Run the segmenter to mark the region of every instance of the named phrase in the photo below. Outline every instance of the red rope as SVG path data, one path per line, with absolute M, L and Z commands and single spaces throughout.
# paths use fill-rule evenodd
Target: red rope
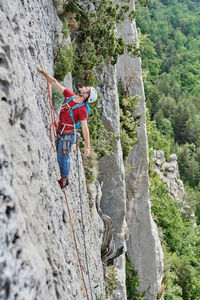
M 79 252 L 76 238 L 75 233 L 74 226 L 73 226 L 71 214 L 67 198 L 65 190 L 63 185 L 63 191 L 65 198 L 66 203 L 69 216 L 70 223 L 74 240 L 76 251 L 78 259 L 80 269 L 81 273 L 82 279 L 86 293 L 87 299 L 89 300 L 89 296 L 88 293 L 83 272 L 83 268 L 82 268 L 80 256 Z M 50 109 L 51 115 L 52 124 L 51 122 L 50 127 L 50 140 L 51 138 L 51 129 L 53 125 L 53 129 L 55 141 L 56 144 L 56 134 L 57 124 L 55 119 L 55 115 L 52 100 L 50 88 L 49 83 L 47 80 L 47 84 L 49 96 Z M 63 183 L 62 173 L 61 175 L 62 185 Z
M 53 105 L 51 94 L 49 82 L 47 80 L 47 85 L 49 97 L 49 101 L 50 107 L 51 117 L 52 123 L 50 125 L 50 130 L 49 135 L 50 133 L 50 140 L 51 138 L 51 130 L 53 126 L 53 130 L 55 142 L 56 142 L 56 135 L 57 125 L 56 121 L 55 116 Z

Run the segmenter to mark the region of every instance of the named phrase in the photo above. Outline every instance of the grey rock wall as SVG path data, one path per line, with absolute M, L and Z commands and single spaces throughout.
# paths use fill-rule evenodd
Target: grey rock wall
M 138 113 L 140 116 L 140 126 L 137 133 L 138 141 L 133 150 L 127 158 L 125 168 L 127 169 L 126 184 L 127 206 L 126 218 L 129 230 L 129 236 L 127 244 L 127 254 L 133 265 L 137 271 L 141 281 L 139 286 L 140 290 L 145 291 L 145 299 L 154 300 L 157 298 L 157 293 L 161 286 L 163 267 L 163 254 L 156 226 L 151 215 L 151 210 L 149 189 L 148 160 L 148 149 L 146 128 L 145 101 L 144 91 L 142 77 L 141 62 L 141 58 L 132 58 L 126 54 L 119 58 L 117 66 L 117 79 L 121 81 L 128 92 L 132 95 L 139 95 L 139 100 Z M 123 31 L 121 33 L 127 42 L 135 42 L 138 46 L 138 40 L 136 26 L 135 22 L 131 23 L 127 20 L 124 23 Z M 132 2 L 132 8 L 134 8 L 134 3 Z
M 102 208 L 112 219 L 114 229 L 115 227 L 114 236 L 116 247 L 116 252 L 119 248 L 124 247 L 124 238 L 122 233 L 124 221 L 125 213 L 125 182 L 123 161 L 121 145 L 119 139 L 115 144 L 113 154 L 109 156 L 101 158 L 99 165 L 100 171 L 100 179 L 103 183 L 102 190 L 103 195 L 101 205 Z M 99 80 L 100 92 L 102 97 L 100 100 L 100 104 L 99 106 L 102 110 L 102 120 L 104 125 L 108 131 L 112 134 L 119 135 L 120 131 L 119 116 L 119 108 L 118 95 L 116 81 L 116 72 L 115 67 L 111 66 L 109 62 L 103 66 L 98 68 Z
M 156 171 L 161 179 L 165 184 L 168 190 L 171 197 L 172 197 L 176 200 L 181 204 L 181 209 L 182 213 L 190 217 L 193 222 L 194 226 L 196 226 L 196 220 L 194 211 L 192 210 L 187 200 L 187 192 L 185 191 L 183 182 L 180 178 L 180 176 L 178 166 L 177 158 L 176 154 L 171 154 L 168 159 L 169 159 L 169 162 L 166 161 L 164 151 L 160 150 L 154 150 L 154 157 L 153 155 L 154 167 L 155 171 Z
M 92 297 L 90 293 L 84 246 L 75 148 L 71 153 L 72 164 L 70 179 L 70 185 L 67 190 L 67 198 L 71 213 L 70 219 L 65 199 L 57 181 L 60 177 L 54 142 L 49 140 L 49 126 L 51 122 L 46 83 L 35 67 L 39 64 L 52 75 L 54 71 L 53 48 L 56 42 L 54 33 L 60 33 L 62 26 L 51 0 L 38 0 L 34 1 L 24 0 L 0 1 L 0 182 L 0 299 L 19 300 L 26 299 L 51 299 L 81 300 L 86 298 L 77 257 L 71 225 L 73 224 L 84 275 L 90 299 L 105 298 L 104 272 L 101 260 L 101 246 L 103 235 L 103 223 L 98 214 L 94 203 L 89 205 L 81 157 L 79 156 L 81 187 L 87 254 L 91 280 Z M 120 131 L 117 80 L 121 79 L 133 95 L 140 94 L 139 112 L 141 121 L 138 136 L 139 141 L 128 158 L 126 167 L 130 172 L 125 183 L 125 174 L 120 139 L 115 142 L 113 154 L 100 160 L 100 173 L 99 180 L 103 183 L 101 205 L 102 212 L 110 217 L 108 224 L 112 221 L 115 250 L 110 256 L 109 250 L 114 248 L 112 238 L 109 234 L 110 247 L 107 253 L 115 265 L 117 280 L 117 287 L 110 299 L 115 300 L 126 300 L 125 273 L 125 257 L 126 247 L 125 236 L 127 231 L 126 216 L 130 231 L 128 246 L 128 255 L 142 280 L 140 287 L 146 292 L 146 299 L 155 300 L 161 282 L 163 269 L 163 258 L 156 227 L 151 216 L 149 196 L 148 159 L 145 117 L 145 111 L 140 58 L 133 59 L 126 55 L 120 58 L 117 68 L 110 65 L 109 60 L 96 70 L 99 81 L 99 90 L 102 96 L 99 106 L 102 110 L 102 120 L 105 126 L 110 132 L 118 135 Z M 128 42 L 137 41 L 136 25 L 126 22 L 123 35 Z M 67 87 L 72 88 L 72 81 L 70 73 L 63 82 Z M 99 183 L 92 193 L 100 201 Z
M 185 193 L 184 190 L 184 186 L 182 180 L 180 180 L 180 177 L 178 169 L 177 157 L 176 154 L 171 154 L 169 158 L 169 162 L 166 162 L 164 151 L 160 150 L 154 150 L 154 158 L 153 156 L 154 163 L 154 167 L 156 171 L 159 175 L 163 182 L 165 182 L 168 188 L 170 194 L 174 199 L 182 201 Z
M 71 183 L 67 191 L 67 197 L 72 217 L 70 221 L 65 200 L 57 182 L 60 176 L 58 168 L 54 143 L 50 141 L 49 136 L 50 115 L 46 82 L 36 70 L 38 64 L 42 65 L 53 76 L 53 47 L 55 42 L 54 34 L 61 31 L 61 23 L 57 16 L 53 3 L 49 0 L 30 1 L 26 0 L 0 1 L 0 156 L 0 281 L 0 299 L 18 300 L 45 299 L 75 299 L 86 299 L 74 243 L 71 225 L 73 223 L 85 279 L 90 299 L 91 299 L 87 273 L 82 233 L 77 174 L 74 149 L 71 154 L 72 161 Z M 105 297 L 105 290 L 101 257 L 101 243 L 103 232 L 103 224 L 96 211 L 95 206 L 90 209 L 88 200 L 82 163 L 80 157 L 79 161 L 81 168 L 81 189 L 83 200 L 83 211 L 89 267 L 90 271 L 93 299 L 96 295 Z
M 99 178 L 100 182 L 103 182 L 102 191 L 102 199 L 101 206 L 103 213 L 111 217 L 113 229 L 113 236 L 115 244 L 115 251 L 112 256 L 114 258 L 114 264 L 116 268 L 117 287 L 111 298 L 114 300 L 126 300 L 125 271 L 124 258 L 126 250 L 125 236 L 126 228 L 125 216 L 126 204 L 125 179 L 123 158 L 120 140 L 117 140 L 114 146 L 113 153 L 109 156 L 104 157 L 100 159 L 99 166 L 100 174 Z M 116 75 L 116 68 L 107 61 L 106 63 L 97 69 L 99 87 L 102 98 L 100 100 L 99 106 L 102 110 L 102 121 L 107 130 L 112 134 L 119 135 L 120 131 L 119 114 L 119 104 Z

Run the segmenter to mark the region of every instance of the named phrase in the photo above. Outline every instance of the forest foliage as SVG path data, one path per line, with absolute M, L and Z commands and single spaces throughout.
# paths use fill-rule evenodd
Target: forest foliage
M 161 181 L 152 166 L 152 154 L 150 150 L 150 174 L 152 211 L 154 219 L 158 225 L 165 258 L 165 268 L 163 282 L 166 300 L 200 300 L 200 203 L 200 95 L 200 62 L 199 58 L 200 34 L 200 5 L 199 1 L 180 0 L 151 0 L 146 8 L 137 5 L 137 24 L 139 31 L 143 69 L 143 78 L 145 82 L 145 90 L 147 105 L 147 125 L 149 148 L 165 150 L 167 159 L 170 153 L 176 153 L 178 157 L 179 172 L 185 184 L 186 193 L 182 203 L 170 197 L 167 187 Z
M 164 258 L 165 268 L 163 280 L 163 284 L 165 288 L 165 294 L 164 298 L 167 300 L 198 300 L 200 296 L 200 226 L 195 223 L 195 219 L 191 214 L 191 205 L 184 209 L 181 206 L 181 202 L 176 200 L 169 195 L 168 190 L 164 183 L 160 179 L 157 173 L 151 167 L 150 171 L 151 179 L 151 190 L 152 212 L 155 220 L 159 228 L 161 240 L 164 252 Z M 186 195 L 188 203 L 188 205 L 190 200 Z
M 181 178 L 191 186 L 200 188 L 200 50 L 200 5 L 199 1 L 185 0 L 151 0 L 146 8 L 138 6 L 136 19 L 140 32 L 143 71 L 146 79 L 145 84 L 145 93 L 150 114 L 151 119 L 156 121 L 156 126 L 161 134 L 170 140 L 170 149 L 177 154 L 180 168 Z

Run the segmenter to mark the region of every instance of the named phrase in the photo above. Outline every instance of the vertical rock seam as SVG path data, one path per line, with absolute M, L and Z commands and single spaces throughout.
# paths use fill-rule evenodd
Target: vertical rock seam
M 110 156 L 105 156 L 99 160 L 99 168 L 100 172 L 99 181 L 103 182 L 101 208 L 104 214 L 108 215 L 112 220 L 113 235 L 115 246 L 115 251 L 112 256 L 115 265 L 117 282 L 116 287 L 111 298 L 113 300 L 126 300 L 125 267 L 125 259 L 126 245 L 125 238 L 126 224 L 125 220 L 126 200 L 124 167 L 122 150 L 120 140 L 116 140 L 114 147 L 113 152 Z M 101 96 L 99 107 L 102 109 L 102 121 L 107 130 L 112 134 L 119 135 L 120 131 L 119 103 L 116 76 L 116 66 L 112 66 L 108 60 L 101 66 L 97 68 L 98 79 Z
M 152 218 L 151 213 L 149 189 L 148 160 L 148 146 L 146 129 L 145 100 L 142 77 L 141 62 L 141 58 L 132 58 L 126 54 L 119 58 L 117 66 L 117 74 L 118 80 L 121 80 L 125 87 L 127 87 L 130 94 L 139 96 L 139 106 L 137 111 L 140 116 L 140 126 L 137 133 L 138 141 L 133 150 L 128 157 L 125 167 L 129 172 L 126 178 L 127 210 L 126 217 L 129 230 L 129 236 L 127 244 L 127 254 L 138 274 L 141 281 L 139 286 L 140 290 L 145 291 L 145 299 L 151 300 L 155 300 L 161 285 L 163 269 L 163 254 L 158 234 L 157 228 Z M 123 31 L 121 32 L 126 42 L 138 44 L 138 39 L 135 21 L 132 23 L 125 19 L 123 26 Z M 132 3 L 131 1 L 132 9 L 135 9 L 133 1 Z

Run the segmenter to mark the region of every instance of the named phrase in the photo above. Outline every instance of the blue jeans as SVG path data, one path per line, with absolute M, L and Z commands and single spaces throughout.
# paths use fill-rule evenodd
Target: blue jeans
M 73 134 L 68 135 L 62 134 L 59 140 L 58 135 L 56 140 L 57 152 L 57 158 L 62 176 L 62 178 L 67 178 L 69 177 L 70 169 L 70 153 L 72 144 L 76 143 L 75 135 Z M 67 141 L 66 139 L 67 137 Z

